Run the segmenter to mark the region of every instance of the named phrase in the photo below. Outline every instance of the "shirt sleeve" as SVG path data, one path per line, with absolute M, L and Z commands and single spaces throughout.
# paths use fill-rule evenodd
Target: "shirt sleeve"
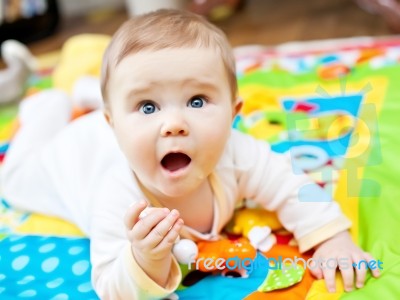
M 152 280 L 141 268 L 135 260 L 131 250 L 131 246 L 126 236 L 126 231 L 123 221 L 124 216 L 127 209 L 132 202 L 141 200 L 137 188 L 133 179 L 130 181 L 124 178 L 131 178 L 132 176 L 129 170 L 114 170 L 107 172 L 108 174 L 98 191 L 96 201 L 93 208 L 93 213 L 90 231 L 91 241 L 90 247 L 92 268 L 92 281 L 95 289 L 101 299 L 159 299 L 164 298 L 176 290 L 182 278 L 179 266 L 175 259 L 171 255 L 171 267 L 166 286 L 162 287 Z
M 266 142 L 260 141 L 236 131 L 232 131 L 231 148 L 240 193 L 242 198 L 252 199 L 268 210 L 277 212 L 278 217 L 285 228 L 293 233 L 299 244 L 299 251 L 305 252 L 321 242 L 350 227 L 351 223 L 342 213 L 338 204 L 305 174 L 295 174 L 288 156 L 273 152 Z

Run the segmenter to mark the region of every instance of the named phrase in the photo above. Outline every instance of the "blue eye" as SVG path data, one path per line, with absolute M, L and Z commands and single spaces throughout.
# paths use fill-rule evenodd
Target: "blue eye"
M 194 108 L 199 108 L 203 107 L 205 100 L 201 97 L 197 96 L 190 99 L 189 103 L 189 107 L 190 106 Z
M 151 114 L 155 112 L 156 112 L 156 106 L 152 103 L 147 102 L 140 106 L 140 111 L 144 113 L 145 114 Z

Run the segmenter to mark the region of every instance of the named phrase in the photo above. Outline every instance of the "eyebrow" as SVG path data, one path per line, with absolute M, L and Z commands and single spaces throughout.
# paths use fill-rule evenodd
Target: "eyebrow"
M 137 94 L 148 93 L 152 88 L 152 84 L 154 83 L 149 83 L 151 84 L 141 85 L 137 86 L 130 89 L 128 93 L 127 92 L 128 99 L 133 97 L 133 96 Z
M 195 86 L 199 88 L 211 90 L 215 91 L 216 89 L 217 91 L 217 87 L 213 82 L 206 80 L 201 80 L 193 78 L 189 78 L 185 80 L 184 79 L 182 86 L 183 87 L 189 85 Z M 147 84 L 143 85 L 135 86 L 129 90 L 128 95 L 127 93 L 128 98 L 132 98 L 134 95 L 138 94 L 147 93 L 151 91 L 153 86 L 158 82 L 150 82 Z
M 208 89 L 216 90 L 217 88 L 217 86 L 213 82 L 206 80 L 202 80 L 191 78 L 190 79 L 186 79 L 183 83 L 183 86 L 189 85 L 193 85 L 197 87 Z

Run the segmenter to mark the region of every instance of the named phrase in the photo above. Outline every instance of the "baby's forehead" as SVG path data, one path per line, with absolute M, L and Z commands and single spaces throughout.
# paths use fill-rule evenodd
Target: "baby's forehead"
M 201 77 L 206 76 L 210 77 L 221 76 L 225 77 L 224 66 L 219 54 L 210 48 L 191 48 L 171 48 L 151 50 L 147 49 L 136 53 L 127 53 L 125 57 L 121 59 L 114 69 L 114 74 L 117 73 L 116 77 L 124 76 L 128 74 L 134 74 L 138 78 L 140 75 L 144 77 L 149 76 L 153 73 L 155 80 L 163 78 L 166 76 L 173 78 L 185 78 L 186 75 L 192 77 Z
M 152 71 L 153 72 L 165 74 L 173 74 L 177 72 L 190 73 L 190 68 L 199 72 L 199 75 L 206 73 L 218 72 L 226 68 L 225 67 L 219 52 L 209 47 L 203 47 L 199 48 L 191 47 L 178 47 L 174 48 L 157 49 L 146 49 L 136 52 L 124 53 L 124 56 L 120 56 L 118 61 L 114 64 L 113 73 L 120 73 L 121 71 L 127 74 L 130 73 L 136 73 L 139 69 L 143 74 L 147 74 Z M 221 77 L 228 75 L 220 73 Z
M 230 82 L 225 68 L 222 61 L 216 53 L 212 49 L 206 48 L 200 50 L 192 48 L 185 48 L 171 49 L 151 51 L 143 51 L 131 54 L 122 59 L 110 77 L 109 92 L 119 99 L 133 99 L 140 96 L 142 97 L 154 95 L 169 95 L 173 98 L 177 95 L 186 95 L 193 92 L 210 95 L 225 93 L 225 90 L 230 91 Z
M 159 56 L 160 53 L 167 55 L 178 55 L 182 53 L 189 52 L 194 54 L 199 53 L 207 55 L 207 56 L 192 56 L 192 59 L 204 59 L 209 55 L 213 55 L 217 56 L 222 57 L 222 54 L 218 47 L 198 45 L 192 45 L 176 46 L 172 45 L 168 47 L 157 47 L 157 45 L 152 45 L 154 46 L 145 47 L 138 49 L 130 49 L 122 46 L 116 49 L 114 57 L 116 57 L 115 66 L 122 62 L 126 57 L 133 56 L 143 56 L 143 58 L 151 59 L 152 56 Z

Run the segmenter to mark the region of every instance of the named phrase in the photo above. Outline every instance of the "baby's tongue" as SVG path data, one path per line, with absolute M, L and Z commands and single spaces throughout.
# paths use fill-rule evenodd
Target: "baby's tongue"
M 161 163 L 164 168 L 172 172 L 176 171 L 187 166 L 190 162 L 191 161 L 190 157 L 185 154 L 181 153 L 169 153 L 171 154 L 167 154 L 162 160 Z

